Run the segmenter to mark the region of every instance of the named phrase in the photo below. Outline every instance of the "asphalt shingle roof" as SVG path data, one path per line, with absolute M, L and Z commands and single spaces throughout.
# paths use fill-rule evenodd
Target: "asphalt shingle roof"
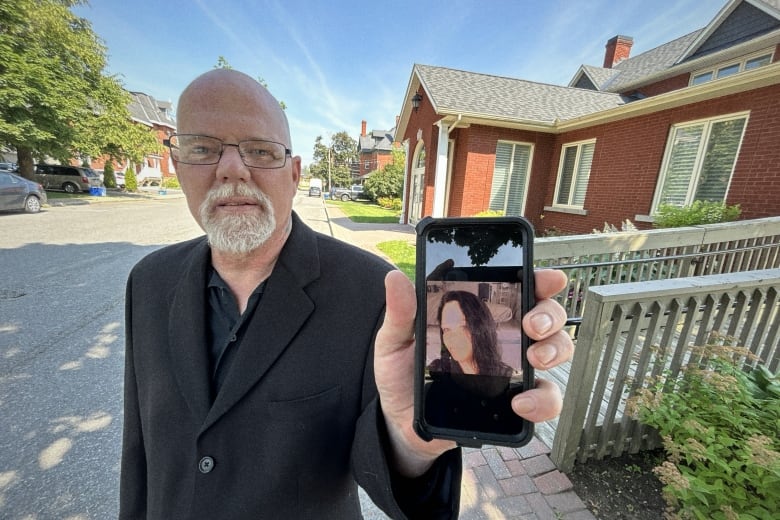
M 361 152 L 384 151 L 392 151 L 393 135 L 393 130 L 388 131 L 380 130 L 372 130 L 369 135 L 361 136 L 359 138 L 359 149 Z
M 628 85 L 638 82 L 647 77 L 672 67 L 704 29 L 700 29 L 636 56 L 622 61 L 613 67 L 613 70 L 619 72 L 599 87 L 609 92 L 620 92 Z
M 433 66 L 416 64 L 415 69 L 421 83 L 430 96 L 438 113 L 464 113 L 505 120 L 550 123 L 556 120 L 563 121 L 624 105 L 625 100 L 617 94 L 547 84 Z
M 133 119 L 151 126 L 155 124 L 163 126 L 167 126 L 176 129 L 176 122 L 170 114 L 171 103 L 158 101 L 150 95 L 139 92 L 131 92 L 132 100 L 128 108 Z

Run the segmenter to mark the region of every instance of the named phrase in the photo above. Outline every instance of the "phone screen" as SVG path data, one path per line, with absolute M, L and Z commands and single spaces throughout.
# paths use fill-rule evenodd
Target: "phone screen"
M 487 442 L 519 446 L 531 439 L 532 426 L 511 411 L 510 398 L 530 386 L 533 376 L 524 355 L 529 341 L 522 331 L 521 319 L 532 302 L 531 228 L 523 219 L 515 218 L 473 219 L 425 219 L 418 227 L 417 289 L 418 293 L 416 400 L 417 427 L 430 436 L 454 439 L 470 446 Z

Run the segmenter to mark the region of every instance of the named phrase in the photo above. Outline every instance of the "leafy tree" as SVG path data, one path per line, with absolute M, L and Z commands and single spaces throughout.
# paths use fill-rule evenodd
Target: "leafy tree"
M 357 143 L 345 130 L 332 135 L 330 145 L 324 144 L 322 136 L 318 136 L 315 141 L 313 156 L 313 162 L 310 166 L 311 176 L 331 181 L 326 190 L 330 190 L 334 186 L 350 186 L 353 182 L 352 168 L 357 164 Z
M 86 2 L 83 0 L 4 0 L 0 5 L 0 144 L 15 149 L 21 174 L 31 179 L 35 160 L 48 156 L 67 163 L 72 157 L 97 156 L 107 153 L 118 158 L 143 155 L 157 150 L 159 146 L 155 137 L 149 130 L 132 123 L 128 109 L 130 98 L 115 76 L 105 76 L 106 48 L 93 31 L 88 21 L 73 14 L 69 8 Z
M 225 69 L 232 70 L 233 68 L 228 62 L 224 56 L 220 55 L 221 56 L 218 56 L 217 64 L 213 67 L 216 69 Z
M 132 164 L 125 170 L 125 189 L 129 192 L 133 192 L 137 191 L 138 187 L 138 183 L 134 167 L 133 168 Z
M 233 68 L 224 56 L 220 55 L 218 58 L 217 63 L 214 67 L 214 69 L 225 69 L 232 70 Z M 258 76 L 257 80 L 262 86 L 268 90 L 269 90 L 267 82 L 263 78 Z M 279 101 L 280 106 L 284 110 L 286 110 L 286 105 L 283 101 Z
M 365 183 L 365 190 L 369 197 L 375 200 L 383 197 L 390 198 L 400 198 L 403 189 L 405 154 L 403 149 L 397 148 L 392 149 L 392 162 L 386 165 L 380 170 L 372 173 Z
M 103 182 L 106 187 L 111 188 L 116 188 L 116 177 L 115 177 L 113 165 L 111 161 L 106 161 L 103 172 L 104 174 L 104 180 Z

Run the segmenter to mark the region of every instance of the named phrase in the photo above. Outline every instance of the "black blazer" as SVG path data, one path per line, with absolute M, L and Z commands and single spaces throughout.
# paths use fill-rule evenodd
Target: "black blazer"
M 292 232 L 274 268 L 221 390 L 212 405 L 209 395 L 209 365 L 207 353 L 207 279 L 211 252 L 204 237 L 158 250 L 137 263 L 127 283 L 125 406 L 120 502 L 120 519 L 359 518 L 360 510 L 355 479 L 390 517 L 404 517 L 392 493 L 393 480 L 385 455 L 384 428 L 373 375 L 373 339 L 382 319 L 384 307 L 384 276 L 391 266 L 367 252 L 312 231 L 293 214 Z M 458 501 L 458 478 L 448 491 Z

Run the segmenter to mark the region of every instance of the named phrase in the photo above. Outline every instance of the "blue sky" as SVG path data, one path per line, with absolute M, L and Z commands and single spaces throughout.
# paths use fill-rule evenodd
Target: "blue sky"
M 357 139 L 362 119 L 367 121 L 368 130 L 393 128 L 415 62 L 566 86 L 581 64 L 602 65 L 606 40 L 618 34 L 634 37 L 633 56 L 707 25 L 727 0 L 557 0 L 541 1 L 519 0 L 399 0 L 392 2 L 201 0 L 92 0 L 91 4 L 75 8 L 75 13 L 88 19 L 109 50 L 109 72 L 118 75 L 126 88 L 176 103 L 179 94 L 191 79 L 215 66 L 219 56 L 224 56 L 233 68 L 264 79 L 275 96 L 286 103 L 294 150 L 308 165 L 317 135 L 328 136 L 344 130 Z

